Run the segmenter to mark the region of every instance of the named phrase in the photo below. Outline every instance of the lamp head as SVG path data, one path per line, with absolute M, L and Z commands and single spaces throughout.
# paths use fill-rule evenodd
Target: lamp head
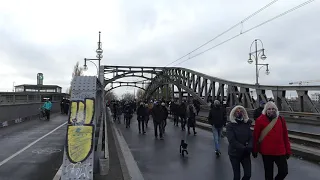
M 266 75 L 269 75 L 270 73 L 269 69 L 266 70 Z
M 264 53 L 264 48 L 262 51 L 261 59 L 264 60 L 267 58 L 265 54 Z
M 253 61 L 250 54 L 249 53 L 249 58 L 247 62 L 250 64 L 254 63 L 253 62 Z
M 84 68 L 84 71 L 87 71 L 88 70 L 88 66 L 85 64 L 83 68 Z

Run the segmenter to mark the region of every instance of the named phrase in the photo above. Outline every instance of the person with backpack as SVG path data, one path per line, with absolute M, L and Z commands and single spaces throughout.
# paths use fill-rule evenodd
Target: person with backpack
M 289 140 L 288 136 L 288 132 L 285 120 L 283 117 L 279 116 L 279 112 L 277 107 L 274 102 L 270 101 L 265 104 L 265 105 L 261 116 L 256 120 L 254 128 L 253 137 L 253 152 L 252 154 L 255 159 L 258 155 L 259 152 L 262 155 L 265 173 L 265 180 L 284 180 L 288 173 L 288 166 L 287 161 L 291 154 L 291 149 Z M 278 166 L 278 173 L 274 179 L 273 175 L 274 163 Z
M 241 176 L 240 164 L 242 165 L 244 174 L 241 180 L 250 180 L 251 176 L 251 163 L 252 141 L 253 141 L 252 134 L 250 127 L 251 127 L 251 122 L 249 119 L 247 112 L 243 106 L 237 105 L 231 110 L 229 119 L 230 123 L 228 124 L 226 129 L 228 142 L 229 142 L 228 151 L 229 157 L 232 167 L 234 176 L 233 180 L 240 180 Z

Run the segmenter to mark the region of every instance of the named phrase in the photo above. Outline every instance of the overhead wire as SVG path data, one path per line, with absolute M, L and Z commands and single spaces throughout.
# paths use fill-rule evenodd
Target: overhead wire
M 238 23 L 232 26 L 223 32 L 216 36 L 200 46 L 183 56 L 173 61 L 165 66 L 166 68 L 169 65 L 174 63 L 182 59 L 187 56 L 203 47 L 216 39 L 225 34 L 231 30 L 242 24 L 247 21 L 251 18 L 258 14 L 262 11 L 269 7 L 273 4 L 277 2 L 279 0 L 274 0 L 272 1 L 258 10 L 253 13 Z
M 183 63 L 200 55 L 219 46 L 240 36 L 255 29 L 272 21 L 283 16 L 296 10 L 316 0 L 309 0 L 305 2 L 286 11 L 272 18 L 257 25 L 249 29 L 226 40 L 201 52 L 193 56 L 192 56 L 185 60 L 173 66 L 179 65 Z

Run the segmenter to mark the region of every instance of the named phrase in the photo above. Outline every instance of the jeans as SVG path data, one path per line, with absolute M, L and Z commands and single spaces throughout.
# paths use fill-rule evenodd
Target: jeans
M 220 146 L 219 146 L 221 138 L 222 132 L 222 128 L 215 128 L 213 125 L 212 127 L 214 140 L 215 148 L 216 151 L 220 151 Z
M 159 129 L 160 138 L 164 137 L 163 136 L 163 128 L 162 130 L 163 127 L 161 122 L 155 122 L 154 120 L 153 125 L 154 123 L 154 129 L 155 137 L 158 137 L 158 131 Z
M 145 133 L 145 121 L 143 120 L 138 120 L 138 125 L 139 133 L 141 133 L 141 128 L 142 130 L 142 132 Z
M 45 113 L 48 121 L 49 119 L 50 121 L 50 110 L 46 109 L 45 108 Z
M 250 154 L 249 156 L 237 157 L 230 157 L 229 155 L 230 160 L 233 170 L 234 177 L 233 180 L 239 180 L 241 179 L 241 175 L 240 164 L 241 164 L 243 168 L 244 174 L 242 178 L 242 180 L 250 180 L 251 176 L 251 163 Z
M 288 167 L 287 160 L 285 155 L 281 156 L 263 155 L 262 154 L 264 166 L 265 172 L 265 180 L 274 180 L 272 179 L 279 180 L 284 180 L 288 173 Z M 276 177 L 274 179 L 273 174 L 274 163 L 277 165 L 278 169 L 278 173 Z

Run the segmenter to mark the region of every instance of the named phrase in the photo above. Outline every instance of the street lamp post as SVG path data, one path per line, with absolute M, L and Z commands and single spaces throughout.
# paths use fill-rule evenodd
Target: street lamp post
M 259 76 L 259 72 L 262 67 L 266 66 L 266 74 L 269 75 L 270 73 L 269 68 L 269 64 L 259 64 L 258 62 L 259 56 L 261 60 L 265 60 L 267 58 L 264 52 L 265 49 L 264 49 L 262 41 L 259 39 L 255 39 L 252 43 L 250 47 L 250 50 L 248 62 L 249 64 L 253 63 L 252 56 L 255 58 L 256 74 L 256 85 L 259 85 L 259 79 L 258 81 Z M 252 49 L 253 44 L 255 44 L 255 51 L 251 52 L 251 47 Z M 260 49 L 258 49 L 258 40 L 261 44 L 262 48 Z M 262 66 L 259 68 L 258 70 L 258 66 Z M 261 57 L 260 55 L 261 53 Z
M 97 65 L 92 61 L 96 60 L 100 60 L 98 59 L 91 59 L 85 58 L 84 61 L 84 69 L 85 71 L 88 70 L 88 67 L 86 63 L 87 61 L 92 63 L 94 66 L 95 64 L 95 66 L 97 70 L 97 75 L 99 75 L 99 69 Z
M 103 54 L 102 46 L 101 37 L 101 33 L 99 30 L 99 36 L 98 47 L 96 51 L 97 55 L 96 54 L 97 59 L 91 59 L 85 58 L 84 61 L 84 70 L 87 70 L 88 68 L 86 62 L 88 61 L 92 63 L 96 66 L 97 70 L 98 77 L 99 79 L 100 72 L 100 68 L 101 60 L 103 57 L 102 52 Z M 97 66 L 93 61 L 98 61 L 98 68 Z

